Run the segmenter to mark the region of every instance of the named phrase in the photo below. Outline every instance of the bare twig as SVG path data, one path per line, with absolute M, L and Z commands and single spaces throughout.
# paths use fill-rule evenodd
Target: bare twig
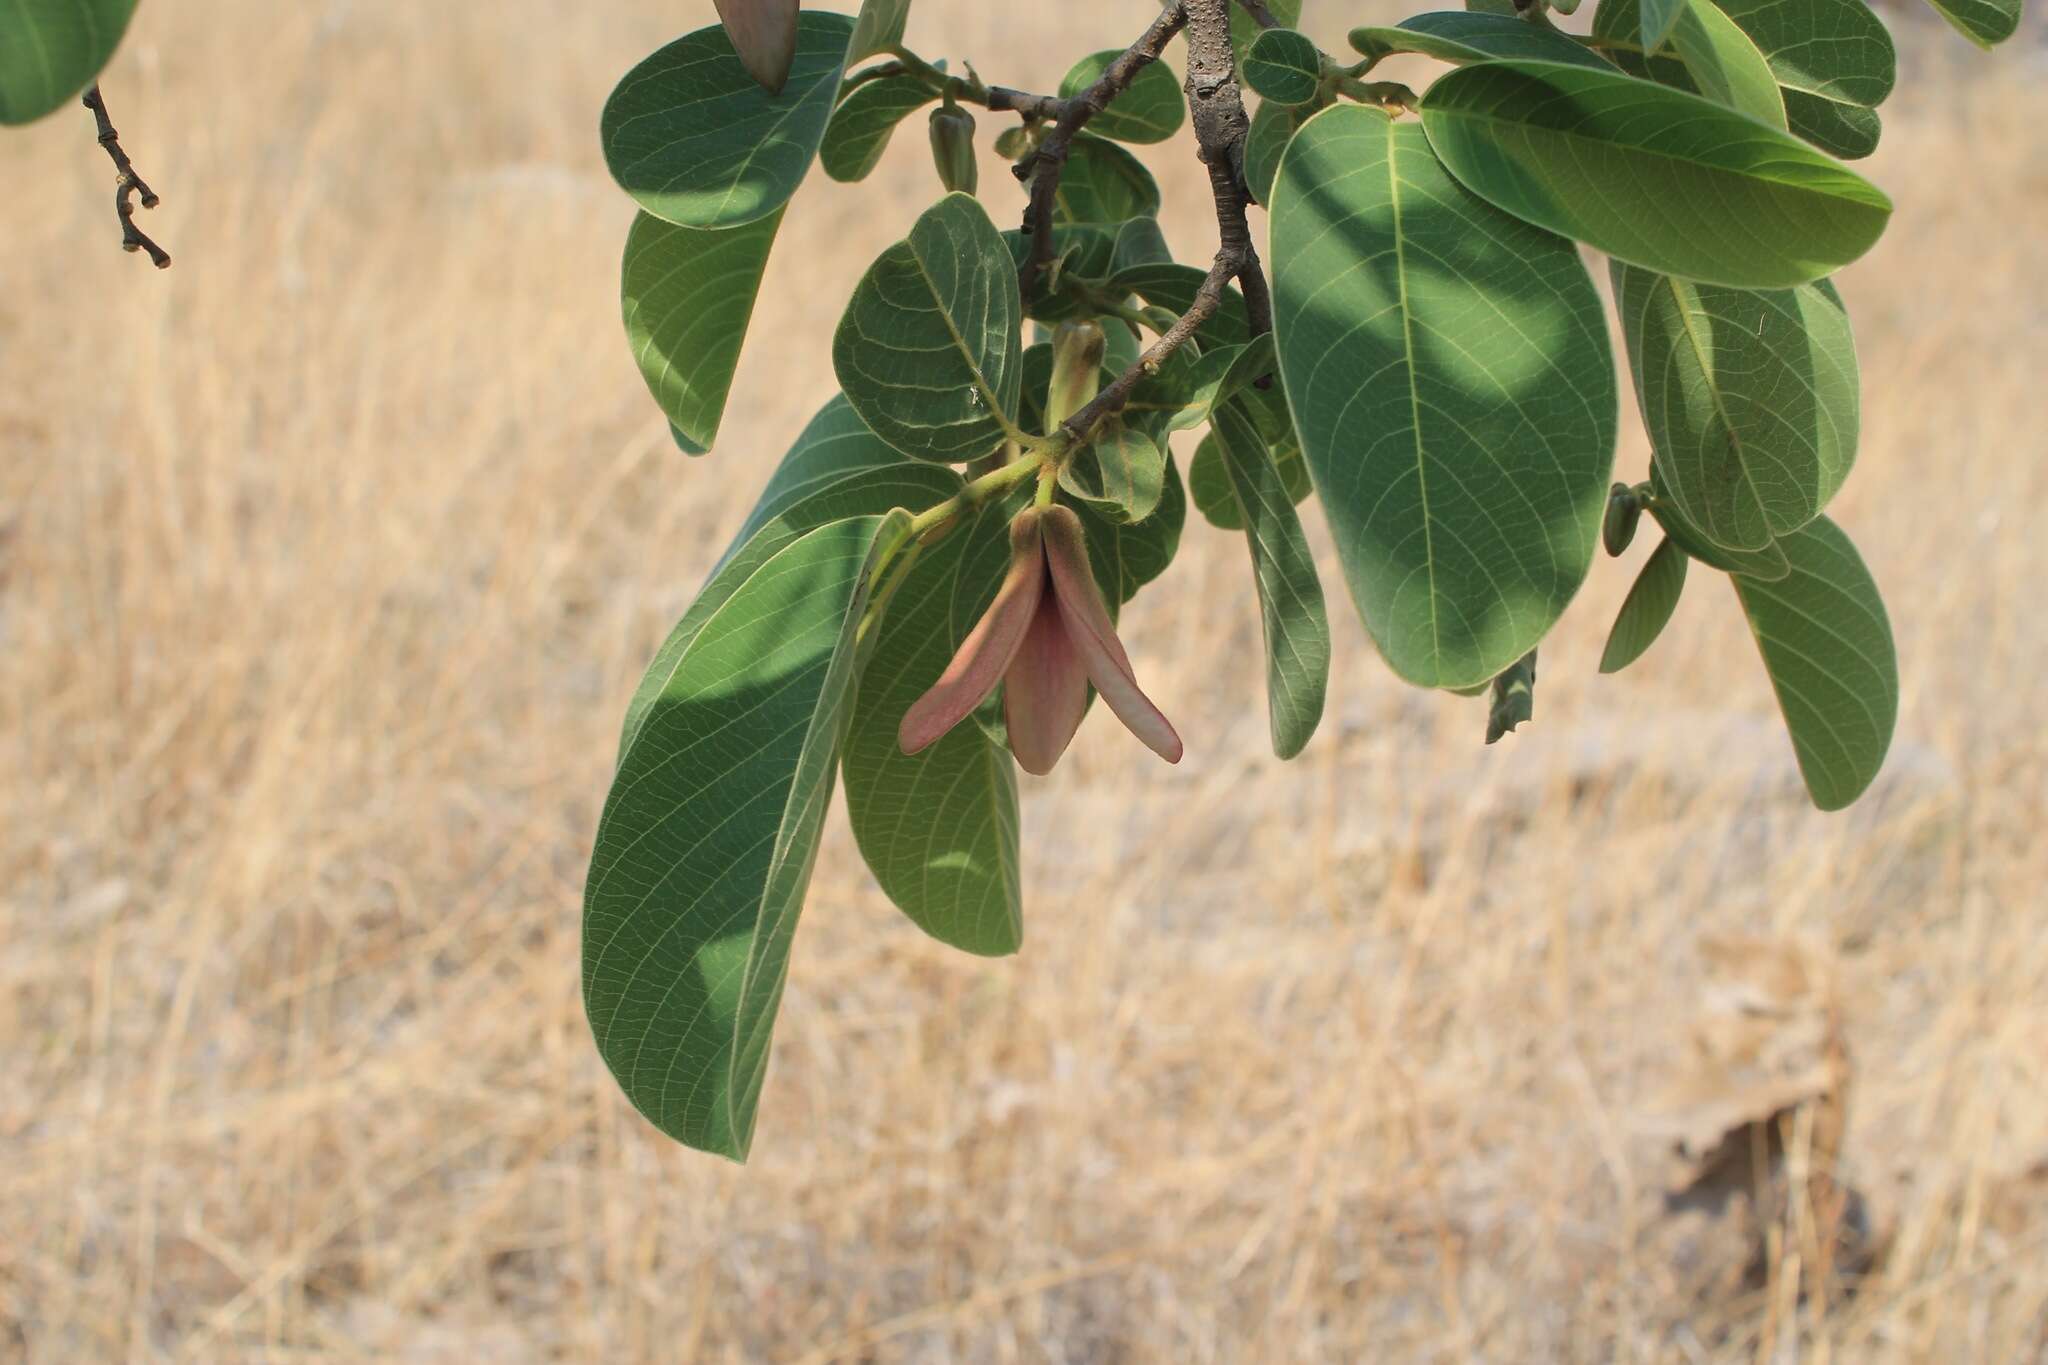
M 123 230 L 123 249 L 130 252 L 145 251 L 156 268 L 168 268 L 172 262 L 171 256 L 135 224 L 133 199 L 139 195 L 142 208 L 153 209 L 160 203 L 160 198 L 139 175 L 119 141 L 119 136 L 112 124 L 99 88 L 96 82 L 85 92 L 82 102 L 95 115 L 98 131 L 98 142 L 107 151 L 117 170 L 116 208 Z
M 1055 198 L 1073 137 L 1135 79 L 1140 70 L 1154 62 L 1187 21 L 1187 7 L 1182 0 L 1174 0 L 1130 47 L 1113 60 L 1093 84 L 1069 99 L 1057 101 L 1054 125 L 1034 153 L 1019 164 L 1015 172 L 1031 186 L 1023 227 L 1030 238 L 1030 249 L 1020 272 L 1020 290 L 1027 301 L 1033 298 L 1040 278 L 1052 261 Z M 1052 108 L 1041 102 L 1036 115 L 1046 117 Z

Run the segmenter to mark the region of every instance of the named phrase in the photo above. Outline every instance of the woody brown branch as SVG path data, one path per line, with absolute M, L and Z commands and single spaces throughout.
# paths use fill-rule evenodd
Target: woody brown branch
M 134 200 L 139 195 L 143 209 L 154 209 L 161 199 L 139 175 L 119 141 L 119 136 L 112 124 L 99 88 L 96 82 L 84 94 L 82 102 L 94 115 L 98 132 L 98 142 L 107 151 L 117 170 L 116 210 L 123 229 L 123 250 L 145 252 L 157 269 L 166 269 L 172 264 L 170 255 L 136 225 Z

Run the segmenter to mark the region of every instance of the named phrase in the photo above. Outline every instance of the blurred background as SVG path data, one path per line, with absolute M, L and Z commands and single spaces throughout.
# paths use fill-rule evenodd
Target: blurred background
M 1318 536 L 1338 634 L 1330 714 L 1306 755 L 1284 766 L 1267 751 L 1256 609 L 1242 540 L 1191 519 L 1179 563 L 1126 614 L 1137 669 L 1189 741 L 1169 770 L 1097 713 L 1055 779 L 1026 782 L 1027 946 L 1014 960 L 976 961 L 926 941 L 882 899 L 835 820 L 802 923 L 749 1167 L 680 1149 L 633 1114 L 595 1054 L 579 1005 L 578 915 L 587 852 L 630 688 L 788 443 L 832 388 L 828 339 L 854 279 L 937 190 L 915 121 L 866 187 L 807 183 L 777 247 L 717 453 L 683 458 L 633 368 L 618 319 L 617 265 L 632 209 L 605 177 L 594 130 L 610 85 L 646 52 L 713 17 L 706 0 L 150 4 L 103 81 L 116 124 L 165 204 L 143 222 L 177 257 L 166 275 L 119 251 L 105 162 L 79 109 L 0 144 L 0 1361 L 2036 1361 L 2048 1359 L 2048 631 L 2042 359 L 2048 339 L 2048 20 L 1988 57 L 1921 12 L 1891 9 L 1902 74 L 1870 172 L 1899 202 L 1888 236 L 1842 279 L 1864 363 L 1861 467 L 1836 507 L 1888 595 L 1904 668 L 1899 736 L 1876 788 L 1841 816 L 1811 810 L 1732 592 L 1700 572 L 1664 641 L 1623 676 L 1595 674 L 1603 635 L 1654 534 L 1595 572 L 1543 655 L 1535 724 L 1485 749 L 1483 703 L 1407 690 L 1374 657 Z M 1153 4 L 921 2 L 911 42 L 1005 83 L 1048 90 L 1075 57 L 1135 35 Z M 1208 259 L 1207 195 L 1185 133 L 1157 160 L 1183 257 Z M 1398 8 L 1316 0 L 1308 25 L 1328 46 Z M 993 159 L 982 196 L 1005 221 L 1023 198 Z M 1618 474 L 1641 478 L 1646 449 L 1629 410 Z

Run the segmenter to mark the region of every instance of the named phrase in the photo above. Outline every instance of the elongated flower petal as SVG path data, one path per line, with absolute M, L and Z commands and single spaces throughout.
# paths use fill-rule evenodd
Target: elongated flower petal
M 899 744 L 905 754 L 915 754 L 936 741 L 972 713 L 1004 677 L 1038 611 L 1046 582 L 1039 518 L 1035 508 L 1022 513 L 1010 526 L 1012 565 L 994 600 L 968 635 L 936 683 L 908 709 L 899 727 Z
M 1067 748 L 1087 711 L 1088 678 L 1052 592 L 1042 594 L 1026 637 L 1005 675 L 1004 707 L 1010 748 L 1021 768 L 1040 777 L 1050 773 Z
M 785 85 L 792 64 L 797 38 L 800 0 L 714 0 L 727 33 L 742 62 L 756 81 L 771 93 L 779 93 Z
M 1132 666 L 1110 620 L 1088 563 L 1084 535 L 1078 518 L 1070 509 L 1056 505 L 1045 510 L 1042 535 L 1053 597 L 1086 675 L 1112 711 L 1134 735 L 1168 762 L 1179 763 L 1184 751 L 1182 742 L 1170 722 L 1138 687 Z

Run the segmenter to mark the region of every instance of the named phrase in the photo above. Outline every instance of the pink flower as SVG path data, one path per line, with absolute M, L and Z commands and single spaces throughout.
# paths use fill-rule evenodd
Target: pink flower
M 1080 521 L 1071 509 L 1057 505 L 1025 509 L 1011 525 L 1012 564 L 1002 587 L 936 683 L 905 713 L 898 739 L 905 754 L 919 753 L 965 719 L 1002 682 L 1010 748 L 1023 769 L 1038 776 L 1051 772 L 1084 717 L 1089 683 L 1130 731 L 1168 762 L 1179 762 L 1184 746 L 1171 724 L 1138 687 L 1129 658 L 1118 639 L 1091 572 Z
M 772 95 L 780 93 L 786 82 L 793 60 L 797 40 L 800 0 L 714 0 L 724 27 L 741 61 L 757 82 Z

